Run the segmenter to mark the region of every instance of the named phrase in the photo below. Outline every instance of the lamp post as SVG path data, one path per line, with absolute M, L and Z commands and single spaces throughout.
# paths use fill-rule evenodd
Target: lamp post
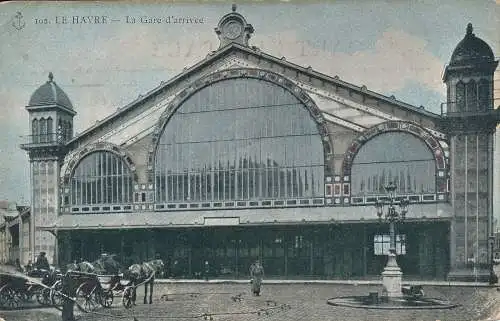
M 409 203 L 409 199 L 402 199 L 400 202 L 396 201 L 395 196 L 396 185 L 391 181 L 387 186 L 384 187 L 388 194 L 388 200 L 381 201 L 377 201 L 375 205 L 377 209 L 377 214 L 380 220 L 385 219 L 389 224 L 390 242 L 390 246 L 387 263 L 382 274 L 382 280 L 384 289 L 386 292 L 388 297 L 401 297 L 402 277 L 402 273 L 396 261 L 396 242 L 395 223 L 404 221 L 406 216 Z M 384 213 L 385 206 L 387 206 L 387 211 Z M 397 206 L 399 207 L 399 211 L 397 210 Z
M 491 284 L 495 284 L 498 282 L 498 278 L 494 270 L 494 253 L 495 235 L 494 237 L 493 235 L 489 237 L 490 251 L 490 272 L 489 283 Z

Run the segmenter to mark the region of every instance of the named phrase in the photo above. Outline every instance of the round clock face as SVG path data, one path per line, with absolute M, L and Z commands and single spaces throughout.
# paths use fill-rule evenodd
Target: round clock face
M 224 35 L 229 39 L 233 40 L 239 37 L 243 30 L 242 26 L 240 23 L 236 22 L 232 21 L 234 22 L 230 22 L 224 26 Z

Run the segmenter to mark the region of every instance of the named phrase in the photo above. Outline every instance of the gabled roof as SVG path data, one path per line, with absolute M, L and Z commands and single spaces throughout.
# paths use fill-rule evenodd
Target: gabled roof
M 364 86 L 360 87 L 341 80 L 338 76 L 332 77 L 322 73 L 315 71 L 310 67 L 303 67 L 263 52 L 255 46 L 251 47 L 243 46 L 236 43 L 231 43 L 216 51 L 209 53 L 205 59 L 200 61 L 171 79 L 155 88 L 144 95 L 140 95 L 136 100 L 121 108 L 73 138 L 66 144 L 70 145 L 91 134 L 98 130 L 103 126 L 124 114 L 129 112 L 147 100 L 160 94 L 180 81 L 193 75 L 201 69 L 208 66 L 214 62 L 221 59 L 235 52 L 240 52 L 266 60 L 276 65 L 291 68 L 304 73 L 309 76 L 331 84 L 351 90 L 363 95 L 371 96 L 373 98 L 422 115 L 437 120 L 441 118 L 440 115 L 398 100 L 393 96 L 389 97 L 367 89 Z

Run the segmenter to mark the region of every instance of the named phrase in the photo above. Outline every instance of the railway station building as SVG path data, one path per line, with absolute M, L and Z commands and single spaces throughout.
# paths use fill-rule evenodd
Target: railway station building
M 220 47 L 192 66 L 75 136 L 72 131 L 78 110 L 52 74 L 30 97 L 27 107 L 31 131 L 29 141 L 21 145 L 30 158 L 32 237 L 33 255 L 44 250 L 51 261 L 61 264 L 80 258 L 94 260 L 102 251 L 117 253 L 125 261 L 143 262 L 158 253 L 170 264 L 176 260 L 183 276 L 190 277 L 200 270 L 205 261 L 222 274 L 238 277 L 247 276 L 250 264 L 257 258 L 262 260 L 267 276 L 294 278 L 362 278 L 379 275 L 386 263 L 389 244 L 387 223 L 379 221 L 374 204 L 388 196 L 383 187 L 391 181 L 396 183 L 398 200 L 406 197 L 410 202 L 405 221 L 397 226 L 397 259 L 405 276 L 432 279 L 466 279 L 472 275 L 487 276 L 492 252 L 493 218 L 493 152 L 495 128 L 500 117 L 493 103 L 493 74 L 498 64 L 489 45 L 475 35 L 471 25 L 467 26 L 443 73 L 448 95 L 438 114 L 350 83 L 307 66 L 299 66 L 283 57 L 273 56 L 250 44 L 254 29 L 241 14 L 234 10 L 221 18 L 214 35 L 220 39 Z

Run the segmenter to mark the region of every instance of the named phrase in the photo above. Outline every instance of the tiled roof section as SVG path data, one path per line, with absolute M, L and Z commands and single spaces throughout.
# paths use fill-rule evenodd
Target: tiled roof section
M 78 229 L 103 229 L 170 227 L 200 227 L 205 226 L 205 218 L 218 218 L 224 226 L 225 217 L 232 226 L 236 217 L 239 221 L 239 226 L 252 225 L 293 224 L 348 222 L 373 221 L 378 219 L 372 206 L 353 206 L 351 207 L 331 207 L 297 208 L 246 209 L 226 211 L 222 210 L 162 212 L 122 213 L 98 214 L 61 215 L 55 223 L 49 226 L 42 227 L 42 229 L 65 229 L 69 230 Z M 434 204 L 417 204 L 410 207 L 406 216 L 407 220 L 438 219 L 452 219 L 452 209 L 450 205 L 445 203 L 436 203 Z
M 450 63 L 452 65 L 466 64 L 471 62 L 484 61 L 490 62 L 494 60 L 494 56 L 493 52 L 491 48 L 486 42 L 479 38 L 475 36 L 473 32 L 473 28 L 470 22 L 467 27 L 466 35 L 459 43 L 456 47 L 452 55 Z
M 69 109 L 73 109 L 73 106 L 69 98 L 65 92 L 53 81 L 53 75 L 51 72 L 49 75 L 49 80 L 38 88 L 32 95 L 29 102 L 28 106 L 34 106 L 58 105 Z

